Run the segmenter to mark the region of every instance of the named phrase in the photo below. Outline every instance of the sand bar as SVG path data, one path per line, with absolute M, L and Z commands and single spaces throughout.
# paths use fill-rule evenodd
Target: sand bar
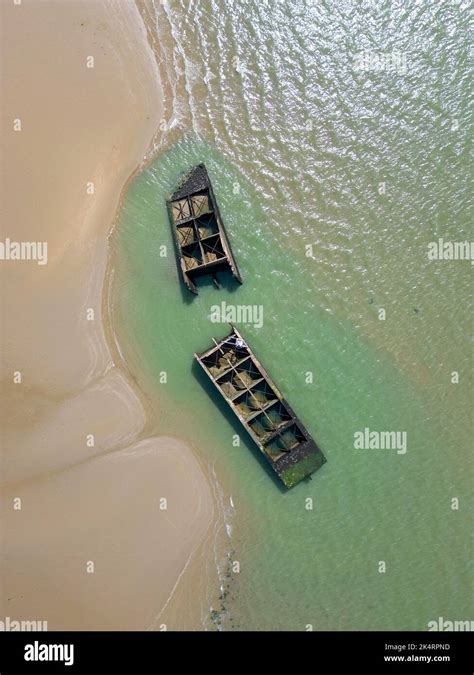
M 30 261 L 0 261 L 1 287 L 2 477 L 2 584 L 0 615 L 20 619 L 48 620 L 50 629 L 143 629 L 156 626 L 156 619 L 213 527 L 216 513 L 211 482 L 188 446 L 172 438 L 144 438 L 145 411 L 127 376 L 113 362 L 105 336 L 102 313 L 102 293 L 108 258 L 107 241 L 125 183 L 142 161 L 157 130 L 162 112 L 162 93 L 154 54 L 148 45 L 145 28 L 134 2 L 92 0 L 2 3 L 3 116 L 2 121 L 2 240 L 48 242 L 48 260 L 46 266 Z M 186 611 L 188 627 L 193 627 L 202 608 L 193 609 L 188 595 Z M 168 499 L 168 510 L 160 510 L 160 498 Z M 14 498 L 21 498 L 21 510 L 13 510 Z M 14 373 L 21 373 L 21 383 L 14 383 Z M 96 570 L 86 571 L 91 560 Z

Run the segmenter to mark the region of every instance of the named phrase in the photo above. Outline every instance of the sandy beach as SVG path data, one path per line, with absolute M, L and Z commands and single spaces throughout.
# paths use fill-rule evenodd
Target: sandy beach
M 146 414 L 139 396 L 112 358 L 102 318 L 103 288 L 108 258 L 107 242 L 126 182 L 141 163 L 157 131 L 163 111 L 159 74 L 140 14 L 132 1 L 46 2 L 1 5 L 3 32 L 2 205 L 2 241 L 47 242 L 47 265 L 38 265 L 35 260 L 0 261 L 1 278 L 2 478 L 2 573 L 1 616 L 48 621 L 48 629 L 162 629 L 168 612 L 173 629 L 197 627 L 201 611 L 200 598 L 186 593 L 185 622 L 175 599 L 189 574 L 196 576 L 208 557 L 203 547 L 218 517 L 211 482 L 190 448 L 176 439 L 145 436 Z

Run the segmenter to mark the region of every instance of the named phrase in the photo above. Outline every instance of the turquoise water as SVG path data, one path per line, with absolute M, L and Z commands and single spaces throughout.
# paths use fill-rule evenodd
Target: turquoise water
M 232 557 L 240 562 L 220 617 L 224 629 L 337 629 L 422 630 L 436 618 L 469 619 L 472 614 L 472 541 L 467 535 L 472 506 L 471 411 L 471 262 L 427 260 L 427 244 L 440 238 L 457 241 L 469 238 L 471 206 L 467 191 L 469 138 L 466 9 L 462 3 L 365 3 L 346 9 L 344 3 L 210 3 L 183 9 L 177 4 L 156 5 L 157 31 L 164 54 L 161 71 L 176 69 L 179 75 L 167 107 L 170 125 L 157 160 L 130 185 L 114 238 L 113 322 L 127 364 L 152 403 L 157 429 L 192 441 L 202 460 L 212 466 L 234 503 Z M 325 453 L 328 462 L 311 480 L 285 493 L 264 466 L 249 441 L 233 448 L 232 436 L 239 431 L 192 365 L 192 355 L 226 332 L 228 326 L 210 323 L 211 306 L 220 302 L 263 307 L 263 327 L 238 326 Z M 199 297 L 191 298 L 179 284 L 165 202 L 182 172 L 201 160 L 206 163 L 244 281 L 242 287 L 201 285 Z M 354 433 L 365 428 L 407 432 L 408 451 L 354 449 Z M 406 60 L 406 72 L 354 71 L 354 55 L 367 48 L 380 52 L 400 51 Z M 451 371 L 459 372 L 460 384 L 451 384 Z M 313 384 L 305 384 L 308 370 L 314 374 Z M 459 510 L 450 509 L 454 497 L 459 498 Z M 379 561 L 386 561 L 386 573 L 379 573 Z M 313 510 L 304 508 L 312 497 Z

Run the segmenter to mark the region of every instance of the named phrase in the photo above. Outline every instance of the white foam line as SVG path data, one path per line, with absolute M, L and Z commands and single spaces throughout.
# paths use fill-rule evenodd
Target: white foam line
M 147 630 L 151 630 L 152 626 L 154 626 L 159 620 L 161 616 L 171 601 L 174 594 L 178 585 L 190 562 L 194 554 L 197 549 L 197 546 L 190 554 L 173 587 L 168 598 L 165 603 L 160 612 L 153 620 L 150 624 Z

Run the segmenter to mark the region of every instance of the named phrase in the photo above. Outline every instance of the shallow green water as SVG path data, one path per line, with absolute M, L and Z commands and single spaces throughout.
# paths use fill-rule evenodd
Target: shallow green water
M 232 8 L 218 2 L 201 4 L 187 11 L 173 5 L 157 6 L 158 30 L 166 57 L 181 73 L 168 109 L 175 122 L 165 141 L 176 142 L 130 185 L 113 243 L 115 253 L 114 308 L 120 346 L 140 385 L 160 401 L 156 422 L 161 432 L 192 438 L 203 460 L 212 465 L 233 498 L 231 545 L 240 564 L 222 614 L 223 628 L 288 629 L 425 629 L 430 619 L 471 619 L 469 514 L 472 506 L 472 463 L 470 451 L 471 266 L 469 261 L 428 261 L 427 244 L 441 237 L 457 241 L 469 238 L 467 84 L 465 6 L 454 3 L 362 3 L 348 10 L 343 3 L 238 3 Z M 239 327 L 325 453 L 328 463 L 308 482 L 285 493 L 264 466 L 249 441 L 233 448 L 232 435 L 240 431 L 192 366 L 192 354 L 226 332 L 228 326 L 210 323 L 211 306 L 221 302 L 237 305 L 257 305 L 263 307 L 263 327 Z M 200 295 L 193 300 L 179 284 L 165 202 L 182 172 L 201 160 L 206 163 L 244 281 L 243 287 L 200 285 Z M 386 53 L 398 48 L 406 57 L 406 72 L 355 72 L 354 55 L 367 48 Z M 365 429 L 407 432 L 408 451 L 354 449 L 354 432 Z M 451 384 L 451 371 L 459 371 L 460 384 Z M 457 512 L 450 508 L 454 496 L 461 501 Z M 378 573 L 379 560 L 386 563 L 386 573 Z M 313 384 L 306 384 L 306 372 L 314 373 Z M 313 510 L 306 510 L 307 498 L 313 498 Z

